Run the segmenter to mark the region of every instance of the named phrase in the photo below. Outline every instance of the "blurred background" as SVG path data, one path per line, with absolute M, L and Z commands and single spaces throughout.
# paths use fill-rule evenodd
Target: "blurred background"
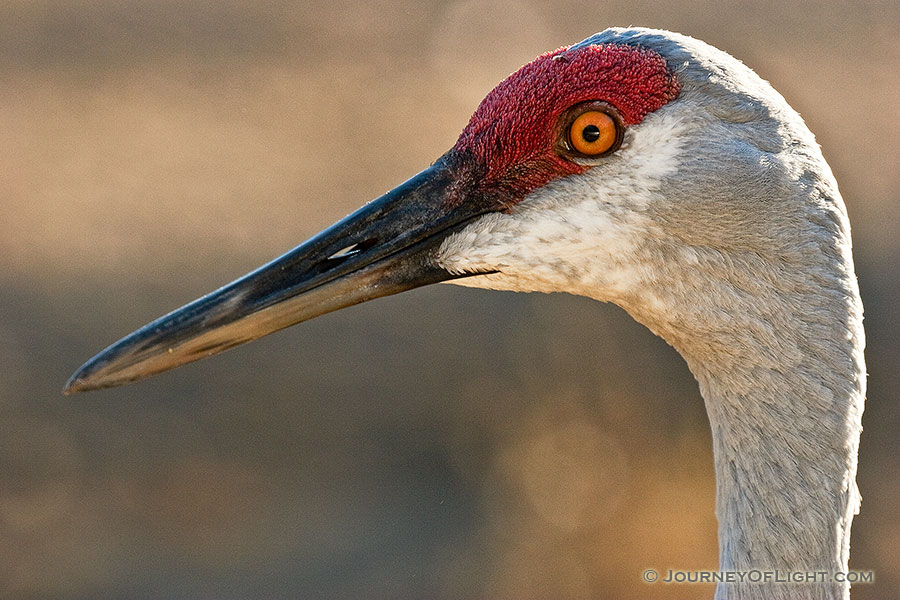
M 708 423 L 696 384 L 678 354 L 615 307 L 564 295 L 521 295 L 434 286 L 332 314 L 233 351 L 131 387 L 66 398 L 59 391 L 74 368 L 121 335 L 267 261 L 423 168 L 452 145 L 480 98 L 510 72 L 543 51 L 574 42 L 608 26 L 636 24 L 673 29 L 705 40 L 737 56 L 771 82 L 808 121 L 838 177 L 854 227 L 855 253 L 867 318 L 869 390 L 859 472 L 864 509 L 853 525 L 852 567 L 876 571 L 876 584 L 855 587 L 854 599 L 900 596 L 900 374 L 900 283 L 900 165 L 895 145 L 900 136 L 900 6 L 897 2 L 571 1 L 213 2 L 90 0 L 61 2 L 7 0 L 0 5 L 0 426 L 0 598 L 711 598 L 712 586 L 648 586 L 640 580 L 645 568 L 713 569 L 717 563 L 713 468 Z

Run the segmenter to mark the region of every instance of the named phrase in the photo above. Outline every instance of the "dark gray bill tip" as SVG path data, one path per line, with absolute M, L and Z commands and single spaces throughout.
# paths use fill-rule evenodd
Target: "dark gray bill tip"
M 82 392 L 100 389 L 117 385 L 109 376 L 103 373 L 103 367 L 102 360 L 107 351 L 104 351 L 91 359 L 80 367 L 68 380 L 63 387 L 62 393 L 67 396 Z
M 122 381 L 112 381 L 95 378 L 83 368 L 77 371 L 66 383 L 62 391 L 63 395 L 70 396 L 78 393 L 97 390 L 114 387 L 128 382 Z
M 95 359 L 100 358 L 101 354 L 83 365 L 68 379 L 63 388 L 62 393 L 67 396 L 83 392 L 97 390 L 116 386 L 127 382 L 119 380 L 110 374 L 104 374 L 102 365 L 97 364 Z
M 80 370 L 71 376 L 62 389 L 62 394 L 68 396 L 80 392 L 94 389 L 87 385 L 79 376 Z

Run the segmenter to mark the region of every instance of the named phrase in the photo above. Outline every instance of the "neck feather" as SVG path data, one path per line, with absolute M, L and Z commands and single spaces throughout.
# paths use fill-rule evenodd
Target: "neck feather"
M 659 294 L 673 294 L 661 302 L 682 303 L 663 318 L 638 309 L 631 312 L 680 351 L 698 380 L 711 423 L 717 481 L 716 509 L 719 522 L 720 569 L 729 571 L 777 570 L 786 577 L 788 572 L 825 571 L 827 583 L 719 584 L 717 599 L 849 599 L 849 585 L 831 582 L 832 573 L 847 572 L 851 518 L 858 512 L 859 497 L 855 482 L 856 462 L 865 387 L 861 309 L 852 267 L 831 266 L 832 275 L 825 277 L 814 268 L 796 276 L 770 272 L 757 255 L 730 256 L 728 260 L 732 273 L 726 279 L 707 279 L 695 290 L 670 287 Z M 700 298 L 718 298 L 715 308 Z M 696 274 L 676 281 L 698 282 Z

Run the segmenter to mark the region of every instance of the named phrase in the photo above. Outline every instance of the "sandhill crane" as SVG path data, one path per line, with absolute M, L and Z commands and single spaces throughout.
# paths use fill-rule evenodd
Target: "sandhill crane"
M 770 85 L 736 59 L 698 40 L 657 29 L 608 29 L 577 44 L 542 55 L 505 79 L 482 101 L 453 148 L 425 170 L 269 264 L 125 337 L 86 363 L 67 383 L 66 393 L 120 385 L 194 361 L 324 313 L 443 280 L 481 288 L 572 293 L 617 303 L 681 353 L 698 381 L 711 423 L 717 484 L 720 569 L 726 571 L 826 572 L 827 578 L 794 582 L 718 582 L 718 599 L 849 599 L 849 584 L 832 580 L 830 574 L 847 571 L 851 520 L 860 506 L 855 477 L 865 390 L 862 315 L 845 207 L 828 164 L 803 120 Z

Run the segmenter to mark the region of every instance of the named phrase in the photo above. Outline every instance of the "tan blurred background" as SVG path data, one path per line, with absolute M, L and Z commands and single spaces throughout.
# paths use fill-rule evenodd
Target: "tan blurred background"
M 853 222 L 856 257 L 867 317 L 870 382 L 859 474 L 864 509 L 854 524 L 852 567 L 876 570 L 877 584 L 855 588 L 854 598 L 876 600 L 900 596 L 900 375 L 900 284 L 900 167 L 896 148 L 900 133 L 900 5 L 896 2 L 524 2 L 211 2 L 93 0 L 52 2 L 5 1 L 0 7 L 0 586 L 2 598 L 711 598 L 711 586 L 647 586 L 639 579 L 644 568 L 715 568 L 714 484 L 708 424 L 696 384 L 678 355 L 615 307 L 569 296 L 515 295 L 436 286 L 346 310 L 133 387 L 65 399 L 58 391 L 72 370 L 107 344 L 157 316 L 261 264 L 421 169 L 451 145 L 480 98 L 504 76 L 543 51 L 577 41 L 610 25 L 642 24 L 682 31 L 733 53 L 772 82 L 807 119 L 837 175 Z

